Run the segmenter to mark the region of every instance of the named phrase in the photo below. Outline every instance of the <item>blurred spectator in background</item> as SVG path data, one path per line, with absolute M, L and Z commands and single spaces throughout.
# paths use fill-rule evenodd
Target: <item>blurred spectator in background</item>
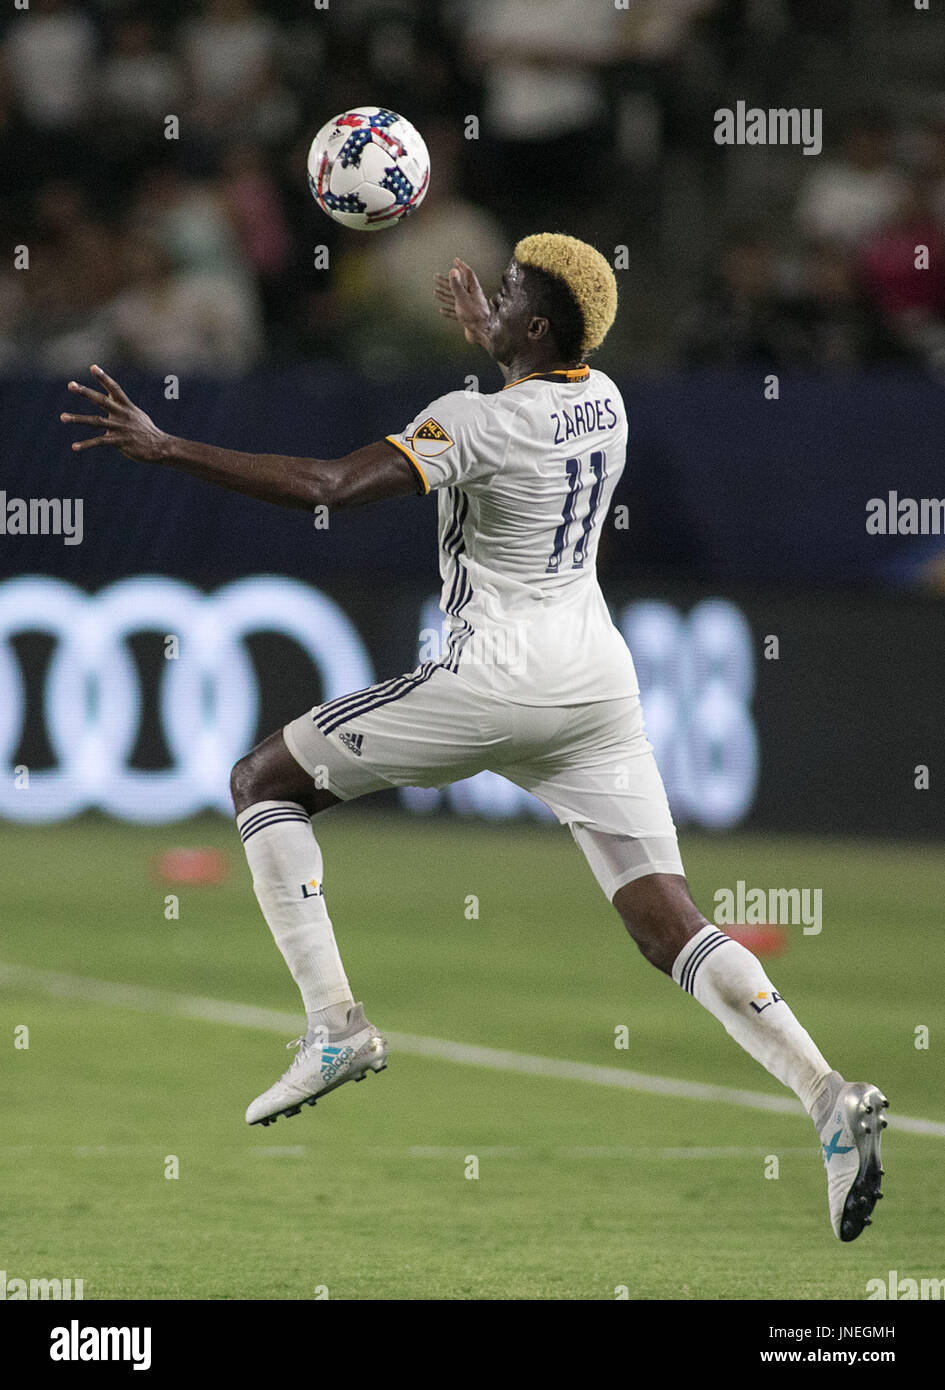
M 28 312 L 22 322 L 21 348 L 27 360 L 47 364 L 54 369 L 62 362 L 59 345 L 72 343 L 75 334 L 81 332 L 100 305 L 116 290 L 120 282 L 118 242 L 115 232 L 92 208 L 85 192 L 75 180 L 55 179 L 43 183 L 34 194 L 31 216 L 30 270 L 23 279 Z
M 483 183 L 479 192 L 517 237 L 532 231 L 537 207 L 545 226 L 558 226 L 567 208 L 589 201 L 583 212 L 592 214 L 601 197 L 600 173 L 613 149 L 614 127 L 608 116 L 603 77 L 605 69 L 620 58 L 620 18 L 613 4 L 582 5 L 577 23 L 577 7 L 557 0 L 487 0 L 466 13 L 466 49 L 480 76 L 484 92 L 481 157 Z
M 191 273 L 176 271 L 164 246 L 156 239 L 134 231 L 126 239 L 124 250 L 127 287 L 103 309 L 99 329 L 116 362 L 126 362 L 162 373 L 196 371 L 225 374 L 245 369 L 256 360 L 262 343 L 256 294 L 245 279 L 210 271 Z
M 31 0 L 27 18 L 9 28 L 5 46 L 5 58 L 20 106 L 28 122 L 38 130 L 49 133 L 80 126 L 85 120 L 94 86 L 93 62 L 98 45 L 96 32 L 86 8 L 67 0 Z
M 57 179 L 43 184 L 35 195 L 33 215 L 35 233 L 30 275 L 35 274 L 47 316 L 55 311 L 84 314 L 112 293 L 117 283 L 116 244 L 113 232 L 90 207 L 88 196 L 75 180 Z
M 219 184 L 223 205 L 238 239 L 244 263 L 257 278 L 266 309 L 277 313 L 282 306 L 283 280 L 290 264 L 291 239 L 278 186 L 268 171 L 260 151 L 251 144 L 238 144 L 229 149 L 223 158 L 223 173 Z
M 680 355 L 689 366 L 762 364 L 778 366 L 795 362 L 803 356 L 803 339 L 787 299 L 780 290 L 776 274 L 776 259 L 773 244 L 762 234 L 750 229 L 730 235 L 722 255 L 719 273 L 703 298 L 684 315 L 679 331 Z
M 905 179 L 892 160 L 892 130 L 888 118 L 880 110 L 865 110 L 854 115 L 848 120 L 842 155 L 838 158 L 818 160 L 801 187 L 797 208 L 797 221 L 803 233 L 811 239 L 858 244 L 892 218 L 905 190 Z
M 906 346 L 887 325 L 880 311 L 868 298 L 856 274 L 853 259 L 845 246 L 832 242 L 819 242 L 807 247 L 802 288 L 792 309 L 800 336 L 800 357 L 805 365 L 815 369 L 846 370 L 869 367 L 885 362 L 914 360 Z
M 183 23 L 180 40 L 188 77 L 190 98 L 188 116 L 211 146 L 223 138 L 254 138 L 272 144 L 291 132 L 296 113 L 294 103 L 278 75 L 279 29 L 274 20 L 258 12 L 249 0 L 206 0 L 201 16 Z
M 151 236 L 162 245 L 176 269 L 194 273 L 217 272 L 248 276 L 250 270 L 220 191 L 209 181 L 189 177 L 173 163 L 165 162 L 144 171 L 132 214 L 142 234 Z
M 936 181 L 928 173 L 913 177 L 901 196 L 890 223 L 867 240 L 860 251 L 860 271 L 867 294 L 891 327 L 936 371 L 945 371 L 945 236 L 934 212 Z
M 428 192 L 418 212 L 399 226 L 395 236 L 380 231 L 356 243 L 349 242 L 343 255 L 338 276 L 351 313 L 351 332 L 356 339 L 361 365 L 380 374 L 403 367 L 405 344 L 415 354 L 435 362 L 447 359 L 470 361 L 470 349 L 455 324 L 438 314 L 433 295 L 433 276 L 436 271 L 448 272 L 457 254 L 475 269 L 487 295 L 492 295 L 511 256 L 511 245 L 501 226 L 488 212 L 463 197 L 456 179 L 462 136 L 454 125 L 429 125 L 425 131 L 433 172 Z
M 183 77 L 179 63 L 168 53 L 158 48 L 153 22 L 143 15 L 133 13 L 118 19 L 112 36 L 112 51 L 106 59 L 96 91 L 103 118 L 115 123 L 110 133 L 126 142 L 144 139 L 153 140 L 161 131 L 163 119 L 170 113 L 179 113 L 183 86 Z

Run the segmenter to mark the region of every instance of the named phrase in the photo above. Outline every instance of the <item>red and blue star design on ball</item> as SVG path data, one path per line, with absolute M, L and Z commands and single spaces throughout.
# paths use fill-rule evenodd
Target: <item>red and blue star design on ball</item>
M 374 114 L 367 116 L 357 112 L 349 113 L 337 121 L 337 127 L 353 127 L 353 132 L 344 143 L 337 157 L 342 167 L 359 167 L 362 152 L 367 144 L 375 142 L 385 145 L 398 159 L 406 153 L 403 144 L 389 133 L 388 129 L 398 118 L 397 114 L 384 108 Z

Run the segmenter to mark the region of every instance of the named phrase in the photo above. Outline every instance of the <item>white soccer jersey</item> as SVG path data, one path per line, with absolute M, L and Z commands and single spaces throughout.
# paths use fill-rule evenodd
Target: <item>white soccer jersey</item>
M 540 705 L 579 704 L 639 693 L 630 652 L 612 623 L 595 574 L 599 535 L 625 462 L 627 432 L 625 411 L 619 391 L 604 373 L 584 367 L 528 376 L 491 395 L 456 391 L 434 401 L 399 434 L 386 437 L 413 463 L 427 492 L 438 489 L 440 569 L 443 582 L 441 604 L 449 629 L 442 664 L 462 679 L 516 703 Z

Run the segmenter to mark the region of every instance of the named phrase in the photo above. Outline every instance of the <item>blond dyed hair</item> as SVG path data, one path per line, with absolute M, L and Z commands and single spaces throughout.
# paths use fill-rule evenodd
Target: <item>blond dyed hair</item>
M 584 329 L 581 350 L 585 354 L 601 345 L 615 319 L 618 299 L 616 278 L 609 264 L 602 254 L 589 244 L 568 235 L 555 233 L 542 233 L 522 238 L 514 248 L 514 257 L 521 266 L 533 266 L 560 280 L 568 287 L 581 313 Z

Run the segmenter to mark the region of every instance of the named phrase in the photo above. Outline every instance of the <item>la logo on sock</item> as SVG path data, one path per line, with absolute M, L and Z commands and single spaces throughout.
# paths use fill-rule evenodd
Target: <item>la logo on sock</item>
M 323 896 L 323 891 L 317 880 L 313 878 L 307 883 L 301 884 L 301 895 L 303 899 L 315 897 L 319 896 Z
M 774 989 L 769 992 L 765 991 L 759 991 L 756 995 L 754 1000 L 750 1001 L 751 1007 L 759 1014 L 774 1003 L 781 1002 L 781 997 Z

